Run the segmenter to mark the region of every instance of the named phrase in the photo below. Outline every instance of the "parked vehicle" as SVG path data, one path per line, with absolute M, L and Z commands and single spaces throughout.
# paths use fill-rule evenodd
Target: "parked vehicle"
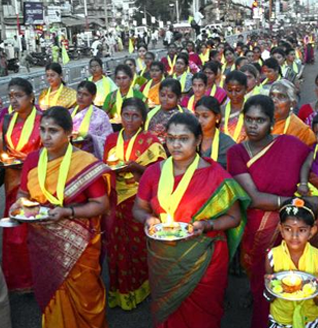
M 20 68 L 19 60 L 16 58 L 11 58 L 13 59 L 8 59 L 7 62 L 7 69 L 11 71 L 14 71 L 14 73 L 18 73 Z
M 82 56 L 81 49 L 77 47 L 69 47 L 68 52 L 69 58 L 73 60 L 77 60 L 81 59 Z

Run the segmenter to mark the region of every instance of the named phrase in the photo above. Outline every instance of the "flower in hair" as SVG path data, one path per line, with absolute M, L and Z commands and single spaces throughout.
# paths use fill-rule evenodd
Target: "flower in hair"
M 304 200 L 298 198 L 294 198 L 296 199 L 293 199 L 292 204 L 293 206 L 300 207 L 298 208 L 304 207 L 305 203 Z

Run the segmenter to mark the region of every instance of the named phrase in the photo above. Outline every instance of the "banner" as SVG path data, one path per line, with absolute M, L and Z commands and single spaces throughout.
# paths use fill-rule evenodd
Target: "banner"
M 27 25 L 41 25 L 44 23 L 43 18 L 43 3 L 37 2 L 24 2 L 24 24 Z
M 52 23 L 61 22 L 61 7 L 57 6 L 48 6 L 47 8 L 48 23 L 50 24 Z

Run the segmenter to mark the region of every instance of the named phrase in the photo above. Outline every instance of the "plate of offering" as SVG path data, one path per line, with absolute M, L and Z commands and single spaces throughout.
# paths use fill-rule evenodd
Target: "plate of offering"
M 35 222 L 43 220 L 47 220 L 49 217 L 49 213 L 48 213 L 50 209 L 47 207 L 40 206 L 39 202 L 34 202 L 27 199 L 22 199 L 21 202 L 21 207 L 15 210 L 10 213 L 10 218 L 17 221 L 22 222 Z
M 269 293 L 278 298 L 291 301 L 299 301 L 311 299 L 318 295 L 318 286 L 316 277 L 308 273 L 299 271 L 282 271 L 271 275 L 271 279 L 266 279 L 265 286 Z
M 116 154 L 111 154 L 113 155 L 109 156 L 106 162 L 110 169 L 113 170 L 118 170 L 123 168 L 127 166 L 124 161 L 121 160 L 117 158 Z
M 5 167 L 11 167 L 21 165 L 24 163 L 20 160 L 8 155 L 7 153 L 2 153 L 0 157 L 0 165 L 4 166 Z
M 0 219 L 0 227 L 7 228 L 15 227 L 20 225 L 20 223 L 16 221 L 11 219 L 12 218 L 4 218 Z
M 168 224 L 166 223 L 161 223 L 154 225 L 149 228 L 145 226 L 145 232 L 148 237 L 156 240 L 165 241 L 175 241 L 184 239 L 193 235 L 193 225 L 187 223 L 181 222 L 173 222 Z

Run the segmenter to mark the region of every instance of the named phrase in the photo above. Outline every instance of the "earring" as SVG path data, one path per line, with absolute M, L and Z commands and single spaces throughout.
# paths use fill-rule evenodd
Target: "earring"
M 274 128 L 272 125 L 270 129 L 272 132 Z
M 219 122 L 219 120 L 216 120 L 217 125 Z

